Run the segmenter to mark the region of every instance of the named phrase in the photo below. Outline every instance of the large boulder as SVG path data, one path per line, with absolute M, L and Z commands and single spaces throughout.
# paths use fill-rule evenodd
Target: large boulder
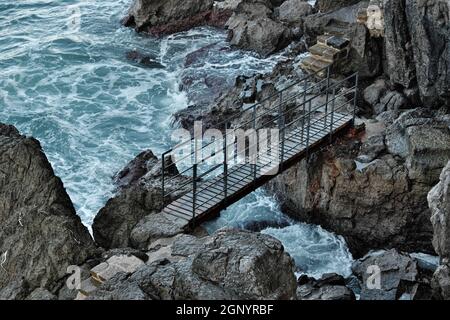
M 431 298 L 430 278 L 428 273 L 420 268 L 416 260 L 407 254 L 402 254 L 393 249 L 386 251 L 377 251 L 371 252 L 353 264 L 353 272 L 358 276 L 362 283 L 361 289 L 360 300 L 427 300 Z
M 355 294 L 346 285 L 345 280 L 342 276 L 335 274 L 325 274 L 319 279 L 310 278 L 304 275 L 299 278 L 299 284 L 297 290 L 297 299 L 300 300 L 355 300 Z
M 264 1 L 244 1 L 236 7 L 233 14 L 227 22 L 226 25 L 229 31 L 229 37 L 231 45 L 235 46 L 242 49 L 255 51 L 261 55 L 266 56 L 287 46 L 293 38 L 293 34 L 290 29 L 282 23 L 273 19 L 273 11 L 270 5 Z
M 107 201 L 106 205 L 97 214 L 92 225 L 94 237 L 97 243 L 105 249 L 127 247 L 131 245 L 130 236 L 133 229 L 138 223 L 142 219 L 147 215 L 159 213 L 163 207 L 162 186 L 162 164 L 152 152 L 149 150 L 140 154 L 115 176 L 116 182 L 120 188 L 115 196 Z M 185 183 L 187 178 L 178 175 L 178 171 L 169 158 L 166 158 L 165 177 L 170 180 L 166 182 L 166 192 L 176 189 L 176 187 Z M 172 195 L 167 201 L 176 199 L 181 193 L 181 191 Z M 169 179 L 174 176 L 179 176 L 175 179 Z
M 158 247 L 156 252 L 149 252 L 150 260 L 130 276 L 121 272 L 106 282 L 92 295 L 90 299 L 199 299 L 295 299 L 297 286 L 294 271 L 294 263 L 291 257 L 286 253 L 278 240 L 266 235 L 244 231 L 230 230 L 221 230 L 210 236 L 198 239 L 192 236 L 184 235 L 177 236 L 169 246 Z
M 56 177 L 38 141 L 21 135 L 14 127 L 0 124 L 0 238 L 0 299 L 23 299 L 30 295 L 30 300 L 38 296 L 52 298 L 64 284 L 68 266 L 81 264 L 96 254 L 96 247 L 86 227 L 82 224 L 60 179 Z
M 429 1 L 413 0 L 388 0 L 384 2 L 385 36 L 385 43 L 387 66 L 386 73 L 393 84 L 409 88 L 417 85 L 423 102 L 426 106 L 438 107 L 444 104 L 448 104 L 450 93 L 449 85 L 450 81 L 449 67 L 450 63 L 450 48 L 449 5 L 447 1 L 433 0 Z
M 405 251 L 421 250 L 432 253 L 432 229 L 427 199 L 428 192 L 437 182 L 441 171 L 450 157 L 450 133 L 448 116 L 434 116 L 432 112 L 422 109 L 406 111 L 391 125 L 375 121 L 367 121 L 365 134 L 349 135 L 328 148 L 311 155 L 310 161 L 304 160 L 270 182 L 267 188 L 279 198 L 283 210 L 292 216 L 307 222 L 316 223 L 345 237 L 353 254 L 359 256 L 374 248 L 398 248 Z
M 301 22 L 303 17 L 307 16 L 313 13 L 313 7 L 307 2 L 303 0 L 287 0 L 279 7 L 278 12 L 278 16 L 280 20 L 290 23 L 296 23 Z
M 139 32 L 146 32 L 155 35 L 171 34 L 177 32 L 184 31 L 197 26 L 204 25 L 223 26 L 231 14 L 226 10 L 213 10 L 214 0 L 134 0 L 129 10 L 128 15 L 123 21 L 126 26 L 134 27 Z

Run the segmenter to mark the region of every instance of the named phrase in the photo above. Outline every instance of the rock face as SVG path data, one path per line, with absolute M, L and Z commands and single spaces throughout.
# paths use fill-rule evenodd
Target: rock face
M 428 195 L 428 200 L 430 208 L 432 212 L 431 219 L 434 231 L 433 244 L 436 251 L 441 258 L 442 264 L 435 273 L 434 275 L 432 283 L 436 298 L 450 299 L 450 269 L 449 265 L 450 251 L 450 160 L 447 165 L 443 170 L 440 177 L 440 182 L 432 189 Z
M 385 29 L 385 42 L 387 66 L 386 74 L 393 84 L 397 84 L 407 88 L 418 86 L 423 103 L 428 106 L 440 106 L 444 103 L 448 105 L 450 91 L 449 87 L 450 79 L 449 67 L 450 63 L 450 48 L 449 5 L 447 1 L 434 0 L 430 1 L 412 0 L 389 0 L 384 3 Z
M 280 20 L 290 23 L 295 23 L 301 22 L 303 17 L 307 16 L 313 13 L 313 7 L 308 3 L 302 0 L 287 0 L 279 7 L 278 12 L 278 16 Z
M 450 157 L 450 135 L 448 116 L 440 117 L 425 109 L 416 109 L 405 112 L 392 124 L 381 122 L 367 122 L 365 135 L 349 136 L 325 150 L 312 155 L 310 163 L 303 161 L 273 180 L 268 187 L 281 201 L 282 209 L 291 215 L 304 221 L 319 224 L 345 237 L 353 254 L 359 256 L 374 248 L 397 248 L 407 251 L 421 250 L 431 252 L 432 227 L 429 221 L 430 213 L 427 202 L 427 193 L 437 182 L 440 172 Z
M 327 12 L 335 10 L 352 5 L 361 1 L 362 0 L 317 0 L 316 5 L 317 8 L 322 12 Z
M 416 261 L 408 255 L 401 254 L 394 250 L 382 251 L 372 252 L 354 263 L 353 268 L 354 272 L 362 281 L 360 300 L 406 300 L 431 299 L 431 292 L 428 278 L 421 275 L 421 272 Z
M 443 170 L 440 177 L 440 182 L 432 189 L 428 195 L 428 202 L 432 213 L 431 220 L 434 231 L 433 244 L 436 251 L 441 258 L 450 258 L 450 160 L 447 165 Z
M 135 0 L 129 10 L 128 16 L 123 20 L 126 26 L 134 27 L 139 32 L 146 32 L 155 35 L 161 35 L 184 31 L 197 26 L 204 25 L 222 26 L 230 16 L 226 11 L 215 12 L 213 9 L 214 0 Z
M 303 276 L 299 280 L 299 285 L 297 289 L 297 296 L 298 300 L 355 300 L 355 295 L 350 289 L 346 287 L 344 278 L 336 274 L 325 274 L 321 279 L 317 280 Z
M 148 253 L 150 257 L 146 264 L 130 275 L 120 273 L 105 282 L 89 299 L 201 299 L 295 299 L 296 281 L 294 273 L 294 264 L 289 255 L 285 253 L 280 242 L 270 236 L 243 231 L 229 230 L 221 230 L 210 236 L 198 239 L 192 236 L 182 235 L 176 237 L 164 245 L 163 242 Z
M 266 56 L 287 46 L 294 37 L 290 29 L 282 23 L 273 19 L 273 12 L 272 7 L 269 1 L 242 1 L 236 8 L 233 14 L 227 22 L 226 25 L 230 33 L 229 37 L 231 45 L 237 46 L 242 49 L 251 50 L 256 52 L 263 56 Z
M 87 229 L 83 226 L 80 219 L 77 215 L 60 179 L 55 176 L 53 171 L 37 140 L 20 135 L 14 127 L 0 124 L 0 222 L 1 226 L 0 233 L 0 299 L 23 299 L 33 292 L 29 299 L 39 296 L 44 297 L 53 297 L 61 287 L 69 265 L 79 265 L 95 254 L 96 249 Z
M 161 163 L 152 152 L 149 150 L 140 154 L 133 160 L 120 172 L 116 176 L 116 181 L 121 188 L 117 195 L 109 200 L 96 216 L 92 227 L 95 240 L 101 246 L 106 249 L 115 248 L 122 248 L 130 245 L 130 236 L 133 229 L 141 219 L 148 215 L 152 215 L 160 212 L 163 204 L 161 184 L 162 182 L 162 167 Z M 166 178 L 178 175 L 177 169 L 166 158 Z M 172 181 L 173 185 L 166 185 L 168 193 L 178 182 L 180 185 L 187 181 L 185 177 L 180 176 L 176 181 Z M 174 200 L 178 195 L 174 194 L 171 199 L 167 199 L 167 201 Z

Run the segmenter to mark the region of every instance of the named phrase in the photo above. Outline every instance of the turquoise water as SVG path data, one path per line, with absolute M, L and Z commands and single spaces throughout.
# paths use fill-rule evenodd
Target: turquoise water
M 0 122 L 14 124 L 24 134 L 36 137 L 40 141 L 56 173 L 62 180 L 83 222 L 89 226 L 97 212 L 113 194 L 112 176 L 141 151 L 150 148 L 157 154 L 172 146 L 170 139 L 173 112 L 188 106 L 190 102 L 187 94 L 179 90 L 181 76 L 209 74 L 232 80 L 236 75 L 270 70 L 276 62 L 275 58 L 262 60 L 249 53 L 228 50 L 222 51 L 223 57 L 207 57 L 205 62 L 186 69 L 184 63 L 186 55 L 208 45 L 217 43 L 219 47 L 228 48 L 225 32 L 212 29 L 202 28 L 164 38 L 159 40 L 139 35 L 119 23 L 129 5 L 129 0 L 80 1 L 18 0 L 1 0 L 0 8 Z M 219 219 L 207 225 L 211 231 L 224 226 L 244 227 L 255 221 L 288 222 L 290 229 L 268 229 L 264 231 L 291 243 L 295 237 L 295 246 L 287 246 L 303 271 L 314 275 L 334 271 L 347 275 L 351 258 L 342 239 L 313 226 L 297 224 L 282 215 L 273 199 L 258 191 L 225 211 Z M 166 69 L 148 69 L 127 60 L 125 54 L 131 48 L 154 56 Z M 309 248 L 318 243 L 321 263 L 301 263 L 303 257 L 316 254 Z M 337 266 L 329 263 L 336 256 L 341 257 Z M 204 89 L 200 80 L 193 89 L 200 91 Z M 332 240 L 324 245 L 317 238 Z

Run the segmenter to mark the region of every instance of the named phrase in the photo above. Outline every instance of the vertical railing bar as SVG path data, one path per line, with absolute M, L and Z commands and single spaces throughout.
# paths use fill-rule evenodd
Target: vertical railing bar
M 225 135 L 223 143 L 223 167 L 224 175 L 223 179 L 224 187 L 224 199 L 228 198 L 227 197 L 228 187 L 228 165 L 227 158 L 228 160 L 227 147 L 227 135 Z M 228 126 L 226 123 L 226 130 Z
M 284 161 L 284 128 L 285 130 L 284 125 L 285 121 L 284 120 L 283 101 L 283 96 L 281 91 L 280 94 L 280 100 L 278 109 L 279 117 L 279 132 L 281 132 L 281 147 L 280 162 L 279 167 L 280 171 L 282 170 L 282 166 Z
M 257 143 L 256 150 L 256 154 L 252 160 L 253 162 L 253 182 L 256 182 L 257 174 L 257 164 L 259 151 L 258 140 L 258 136 L 257 132 L 255 132 L 256 136 L 256 145 Z M 252 122 L 252 126 L 253 130 L 256 130 L 256 107 L 255 105 L 253 109 Z
M 331 66 L 330 64 L 327 68 L 327 76 L 326 93 L 325 111 L 324 129 L 327 125 L 327 116 L 328 110 L 329 96 L 330 78 L 330 66 Z
M 162 206 L 161 210 L 163 210 L 165 206 L 165 157 L 166 153 L 163 153 L 162 156 Z
M 306 97 L 307 83 L 305 78 L 304 82 L 304 86 L 303 107 L 303 115 L 302 120 L 301 137 L 301 144 L 303 144 L 304 138 L 304 132 L 305 120 L 306 102 Z
M 333 125 L 334 127 L 334 118 L 335 104 L 336 88 L 333 88 L 333 94 L 332 92 L 333 98 L 331 108 L 331 115 L 330 132 L 330 143 L 332 142 L 333 130 L 334 130 Z
M 355 87 L 354 96 L 353 116 L 352 119 L 352 125 L 355 126 L 356 113 L 357 103 L 357 97 L 358 87 L 359 77 L 359 73 L 356 73 Z
M 310 132 L 311 108 L 311 101 L 309 101 L 308 104 L 308 116 L 307 133 L 306 147 L 307 151 L 307 157 L 309 157 L 309 150 L 310 136 Z

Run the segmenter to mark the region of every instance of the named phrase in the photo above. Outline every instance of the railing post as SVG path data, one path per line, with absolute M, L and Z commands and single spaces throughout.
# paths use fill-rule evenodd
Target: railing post
M 303 115 L 302 120 L 301 137 L 301 143 L 303 146 L 304 138 L 304 128 L 305 124 L 306 102 L 306 97 L 307 83 L 305 78 L 304 83 L 304 87 L 303 104 Z
M 228 198 L 227 197 L 228 189 L 228 164 L 227 159 L 228 161 L 227 146 L 227 135 L 225 134 L 223 145 L 223 168 L 224 174 L 223 172 L 224 178 L 223 176 L 224 190 L 224 199 Z
M 255 130 L 256 137 L 256 141 L 257 147 L 256 146 L 257 154 L 253 156 L 256 158 L 252 159 L 254 163 L 253 164 L 253 182 L 256 182 L 257 174 L 257 166 L 259 150 L 258 141 L 258 135 L 256 131 L 256 105 L 254 105 L 253 108 L 252 122 L 252 126 L 253 130 Z
M 309 153 L 310 135 L 311 111 L 311 99 L 308 103 L 308 115 L 307 132 L 306 148 L 307 150 L 307 157 L 309 157 Z
M 335 104 L 335 100 L 336 88 L 333 88 L 332 98 L 331 111 L 330 131 L 330 144 L 332 141 L 333 130 L 334 122 L 334 118 Z
M 324 128 L 326 128 L 327 124 L 328 107 L 329 99 L 329 95 L 330 79 L 330 66 L 328 66 L 327 69 L 327 76 L 326 93 L 325 111 Z
M 194 220 L 196 215 L 196 213 L 195 215 L 196 209 L 196 202 L 197 194 L 196 196 L 197 188 L 197 163 L 194 163 L 193 168 L 193 197 L 192 208 L 193 212 L 192 216 Z
M 285 124 L 283 106 L 283 99 L 282 92 L 280 92 L 280 100 L 278 109 L 279 117 L 279 130 L 281 133 L 281 149 L 280 160 L 279 169 L 281 172 L 284 160 L 284 146 L 285 140 L 284 142 L 285 134 L 284 136 L 285 130 Z
M 165 157 L 166 153 L 163 153 L 162 156 L 162 181 L 161 185 L 162 189 L 162 206 L 161 210 L 163 210 L 165 206 Z
M 359 77 L 359 73 L 356 73 L 355 87 L 354 96 L 353 116 L 352 121 L 352 125 L 355 126 L 356 111 L 357 105 L 357 97 L 358 87 Z

